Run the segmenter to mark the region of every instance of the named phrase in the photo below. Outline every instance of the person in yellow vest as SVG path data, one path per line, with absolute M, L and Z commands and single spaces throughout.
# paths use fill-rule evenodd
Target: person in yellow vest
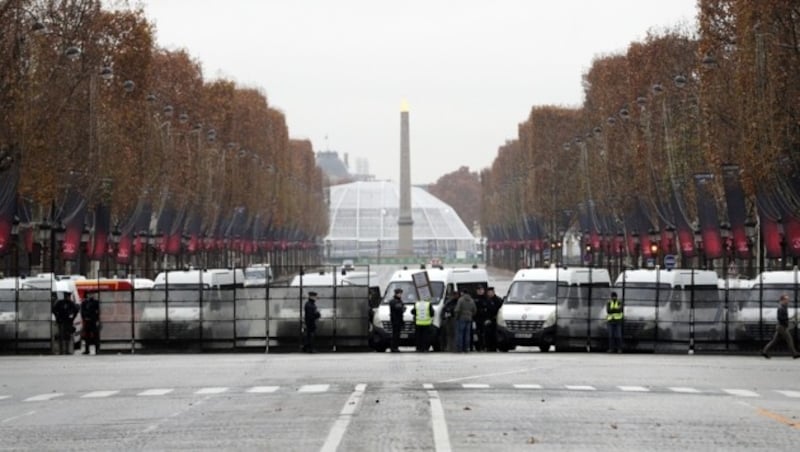
M 622 335 L 623 325 L 623 315 L 624 306 L 622 302 L 618 300 L 616 291 L 610 293 L 611 298 L 607 303 L 606 307 L 607 319 L 608 343 L 608 352 L 612 353 L 616 351 L 616 353 L 622 353 L 623 345 Z
M 430 346 L 430 338 L 433 321 L 434 311 L 432 304 L 428 299 L 417 301 L 411 311 L 411 313 L 414 317 L 415 321 L 415 330 L 416 352 L 427 352 Z

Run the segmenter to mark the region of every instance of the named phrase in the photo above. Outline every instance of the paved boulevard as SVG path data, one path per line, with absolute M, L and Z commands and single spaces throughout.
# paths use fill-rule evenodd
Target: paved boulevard
M 800 361 L 776 357 L 768 361 L 754 356 L 547 354 L 529 352 L 453 354 L 405 353 L 269 354 L 135 355 L 0 357 L 0 450 L 204 450 L 345 451 L 420 450 L 443 451 L 528 450 L 677 450 L 742 449 L 797 450 L 800 437 Z

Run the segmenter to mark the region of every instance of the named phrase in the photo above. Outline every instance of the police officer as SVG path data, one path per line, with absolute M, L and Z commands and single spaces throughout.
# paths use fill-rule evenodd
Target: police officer
M 622 353 L 623 344 L 622 340 L 623 314 L 624 307 L 622 302 L 618 300 L 616 292 L 611 292 L 611 298 L 607 303 L 606 307 L 607 317 L 608 343 L 608 352 L 611 353 L 615 351 L 618 353 Z
M 94 345 L 95 354 L 99 352 L 100 344 L 100 305 L 93 291 L 86 294 L 88 298 L 81 303 L 80 310 L 82 321 L 82 329 L 81 334 L 84 340 L 84 350 L 82 354 L 86 355 L 90 353 L 90 346 Z
M 402 298 L 403 292 L 403 288 L 396 288 L 394 291 L 394 297 L 389 301 L 390 317 L 392 327 L 391 352 L 399 352 L 400 337 L 404 322 L 403 319 L 405 308 Z
M 304 318 L 306 333 L 303 347 L 303 351 L 307 353 L 314 353 L 314 341 L 316 330 L 316 322 L 321 316 L 317 307 L 316 304 L 317 293 L 313 291 L 308 291 L 308 299 L 304 306 Z
M 497 343 L 497 315 L 502 304 L 502 299 L 495 294 L 495 287 L 488 287 L 486 290 L 486 296 L 488 312 L 488 318 L 484 330 L 486 351 L 496 351 Z
M 475 307 L 477 310 L 475 313 L 475 332 L 478 338 L 478 339 L 475 343 L 475 350 L 481 351 L 486 350 L 486 323 L 489 319 L 489 301 L 486 297 L 486 292 L 483 286 L 479 286 L 475 291 Z
M 70 293 L 64 293 L 63 298 L 56 301 L 52 308 L 52 312 L 57 323 L 57 335 L 59 354 L 72 354 L 73 343 L 72 334 L 74 331 L 74 320 L 79 310 L 77 304 L 72 301 Z
M 427 299 L 417 301 L 411 312 L 415 320 L 415 329 L 416 351 L 419 352 L 427 352 L 430 346 L 429 341 L 430 333 L 433 321 L 434 310 L 431 302 Z
M 455 317 L 455 308 L 461 293 L 456 288 L 450 295 L 444 305 L 442 313 L 443 331 L 442 337 L 444 338 L 444 349 L 450 352 L 457 352 L 456 343 L 457 321 Z

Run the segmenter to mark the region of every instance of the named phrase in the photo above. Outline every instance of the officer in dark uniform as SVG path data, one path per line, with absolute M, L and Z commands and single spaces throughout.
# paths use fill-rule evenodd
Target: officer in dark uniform
M 450 295 L 443 308 L 442 315 L 442 336 L 444 339 L 444 343 L 442 349 L 451 352 L 456 352 L 456 339 L 457 321 L 455 317 L 455 308 L 461 295 L 459 291 L 456 288 Z
M 488 287 L 486 290 L 486 296 L 488 312 L 488 317 L 485 326 L 484 332 L 486 351 L 496 351 L 497 343 L 497 315 L 502 304 L 502 299 L 496 295 L 494 287 Z
M 314 341 L 316 330 L 316 322 L 321 316 L 316 305 L 317 292 L 311 291 L 308 294 L 308 299 L 304 306 L 304 318 L 306 334 L 305 335 L 305 339 L 303 347 L 303 351 L 307 353 L 314 353 Z
M 403 288 L 396 288 L 394 291 L 394 297 L 389 301 L 390 317 L 392 327 L 391 352 L 399 352 L 400 337 L 404 322 L 403 318 L 405 307 L 402 298 L 403 292 Z
M 77 304 L 72 301 L 70 293 L 64 293 L 63 298 L 56 301 L 52 308 L 52 312 L 57 323 L 57 335 L 59 354 L 72 354 L 73 343 L 72 336 L 74 329 L 74 320 L 79 310 Z
M 479 286 L 476 290 L 475 303 L 477 310 L 474 319 L 476 330 L 477 341 L 474 344 L 475 350 L 482 351 L 486 349 L 485 336 L 485 324 L 489 318 L 490 309 L 487 298 L 485 294 L 485 290 L 483 286 Z
M 94 345 L 95 349 L 95 353 L 99 353 L 100 343 L 100 305 L 94 292 L 90 292 L 86 294 L 88 298 L 81 303 L 80 307 L 80 311 L 82 319 L 82 327 L 81 334 L 84 340 L 84 350 L 82 354 L 86 355 L 90 353 L 90 346 Z

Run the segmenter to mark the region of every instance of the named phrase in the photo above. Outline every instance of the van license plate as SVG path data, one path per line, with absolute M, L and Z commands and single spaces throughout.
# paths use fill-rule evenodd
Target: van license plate
M 515 337 L 518 338 L 525 339 L 529 339 L 533 337 L 533 334 L 531 333 L 515 333 Z

